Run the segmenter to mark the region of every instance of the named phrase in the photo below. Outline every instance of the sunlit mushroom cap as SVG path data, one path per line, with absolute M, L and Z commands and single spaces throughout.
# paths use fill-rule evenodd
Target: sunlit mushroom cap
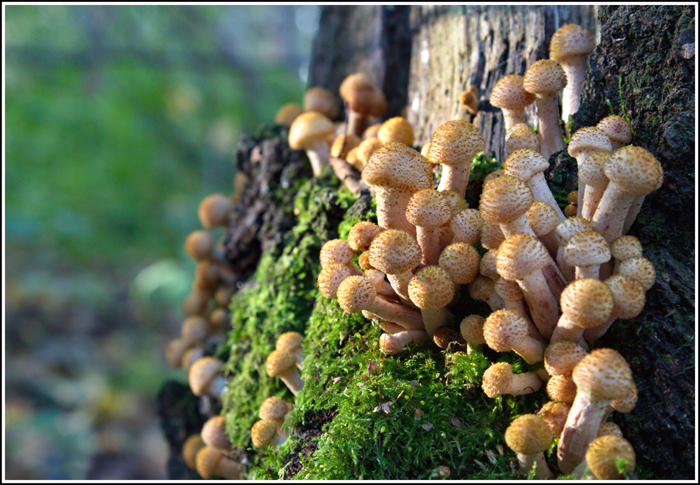
M 408 222 L 416 226 L 423 227 L 429 226 L 438 227 L 446 223 L 449 219 L 451 215 L 450 206 L 444 198 L 441 192 L 434 189 L 424 189 L 414 193 L 409 200 L 406 209 L 406 218 Z
M 532 192 L 523 181 L 510 175 L 504 175 L 492 181 L 483 188 L 481 195 L 479 206 L 479 210 L 482 217 L 485 221 L 504 223 L 512 222 L 525 213 L 534 201 Z
M 614 435 L 618 436 L 622 438 L 623 436 L 622 431 L 618 425 L 611 421 L 607 421 L 600 424 L 597 437 L 608 435 Z
M 535 98 L 533 94 L 526 91 L 523 86 L 523 76 L 514 74 L 504 76 L 498 80 L 491 93 L 489 101 L 491 105 L 498 108 L 513 109 L 521 109 L 533 103 Z
M 640 147 L 632 146 L 626 146 L 619 149 L 612 154 L 609 161 L 605 166 L 605 173 L 609 180 L 615 183 L 621 190 L 636 196 L 644 196 L 658 189 L 663 184 L 663 170 L 658 160 L 648 151 Z
M 470 164 L 472 158 L 479 152 L 483 151 L 485 147 L 485 142 L 481 133 L 477 127 L 471 123 L 465 120 L 451 120 L 440 126 L 434 133 L 431 139 L 430 147 L 430 161 L 435 164 L 456 165 L 462 164 L 467 160 Z
M 263 448 L 270 445 L 277 432 L 277 425 L 275 421 L 269 420 L 260 420 L 255 423 L 251 429 L 251 436 L 254 447 Z
M 519 284 L 515 281 L 507 280 L 502 278 L 498 278 L 495 282 L 494 287 L 494 291 L 505 301 L 517 301 L 523 298 L 524 294 Z
M 206 445 L 221 450 L 231 450 L 231 444 L 225 432 L 225 424 L 226 418 L 222 415 L 217 415 L 206 421 L 203 426 L 201 432 L 202 439 Z
M 277 377 L 296 366 L 297 360 L 296 356 L 292 353 L 282 350 L 273 350 L 268 356 L 266 363 L 266 371 L 269 377 Z
M 379 129 L 377 137 L 384 145 L 393 142 L 397 142 L 402 143 L 408 146 L 413 146 L 414 134 L 411 124 L 404 118 L 399 116 L 386 120 Z
M 610 157 L 610 153 L 601 151 L 592 154 L 585 159 L 579 167 L 578 172 L 579 181 L 594 187 L 605 187 L 608 182 L 607 176 L 605 175 L 604 168 Z
M 320 113 L 316 112 L 307 112 L 300 115 L 296 118 L 290 127 L 288 137 L 289 146 L 293 149 L 305 149 L 313 143 L 328 136 L 334 132 L 335 128 L 333 124 L 327 117 Z
M 626 463 L 625 468 L 626 473 L 634 470 L 635 466 L 635 456 L 634 449 L 628 441 L 621 437 L 612 434 L 600 436 L 591 442 L 585 455 L 588 466 L 594 476 L 600 480 L 619 480 L 624 478 L 624 474 L 621 474 L 618 467 L 621 458 Z
M 496 397 L 505 393 L 510 389 L 513 379 L 513 372 L 512 367 L 509 363 L 503 362 L 498 362 L 491 365 L 484 373 L 482 379 L 482 388 L 487 396 L 487 397 L 492 398 Z
M 607 348 L 595 349 L 584 357 L 573 369 L 572 376 L 578 389 L 598 396 L 602 399 L 613 400 L 631 393 L 633 382 L 631 370 L 625 359 L 616 351 Z
M 585 231 L 574 235 L 569 239 L 563 253 L 564 260 L 571 266 L 583 266 L 600 265 L 610 260 L 611 254 L 609 247 L 604 237 L 599 233 L 595 231 Z
M 422 309 L 438 309 L 447 305 L 454 298 L 454 284 L 450 277 L 448 272 L 439 266 L 430 265 L 419 270 L 411 279 L 408 286 L 408 293 L 411 300 L 415 305 Z
M 628 259 L 622 262 L 619 267 L 618 274 L 628 276 L 636 280 L 641 283 L 645 291 L 647 291 L 654 285 L 656 278 L 656 272 L 652 262 L 643 256 Z
M 640 314 L 645 304 L 645 292 L 641 283 L 634 279 L 625 275 L 617 274 L 608 278 L 604 282 L 611 290 L 614 300 L 613 315 L 621 319 L 630 319 L 635 317 Z
M 424 189 L 433 188 L 432 166 L 428 160 L 415 150 L 401 143 L 390 143 L 374 151 L 362 172 L 362 179 L 371 186 L 386 187 L 413 192 Z
M 593 278 L 582 278 L 568 284 L 561 294 L 561 311 L 580 328 L 592 328 L 603 324 L 610 318 L 614 304 L 613 296 L 609 287 L 600 280 Z
M 343 134 L 336 137 L 331 145 L 330 152 L 332 156 L 342 158 L 347 160 L 348 153 L 360 144 L 361 140 L 357 135 L 351 133 L 347 134 Z
M 568 241 L 575 234 L 586 231 L 594 231 L 593 227 L 590 222 L 582 217 L 576 216 L 572 216 L 559 223 L 556 230 L 558 235 L 565 241 Z
M 468 209 L 468 204 L 466 200 L 461 195 L 456 192 L 452 190 L 442 190 L 440 192 L 443 198 L 449 206 L 451 215 L 453 216 L 464 210 Z
M 490 348 L 499 352 L 506 352 L 511 350 L 527 337 L 528 331 L 527 322 L 517 312 L 506 309 L 502 309 L 491 313 L 485 320 L 483 329 L 485 342 Z
M 303 107 L 305 112 L 313 112 L 313 111 L 321 113 L 330 119 L 335 119 L 338 114 L 338 98 L 330 91 L 322 87 L 311 87 L 304 93 Z
M 568 57 L 577 56 L 588 56 L 595 48 L 595 40 L 592 34 L 581 26 L 576 24 L 565 24 L 554 33 L 550 42 L 550 59 L 559 62 L 565 62 Z
M 560 222 L 559 216 L 553 207 L 545 202 L 537 201 L 530 206 L 526 213 L 527 220 L 534 232 L 538 237 L 544 236 L 555 231 L 557 226 Z
M 638 398 L 638 394 L 636 385 L 632 381 L 632 387 L 631 391 L 627 394 L 621 397 L 614 399 L 610 404 L 612 408 L 621 413 L 628 413 L 632 411 L 636 405 Z
M 525 455 L 532 455 L 540 453 L 548 449 L 553 437 L 546 423 L 542 417 L 535 414 L 524 414 L 513 420 L 505 432 L 505 440 L 508 447 L 517 453 Z
M 345 279 L 351 275 L 350 269 L 345 264 L 334 264 L 323 267 L 317 278 L 317 284 L 320 291 L 324 297 L 329 299 L 336 296 L 338 288 Z
M 610 245 L 611 254 L 614 259 L 623 261 L 635 257 L 641 257 L 643 253 L 643 248 L 639 239 L 631 235 L 624 235 L 612 241 Z
M 350 230 L 348 234 L 348 244 L 350 248 L 356 251 L 366 251 L 369 247 L 372 241 L 383 229 L 377 225 L 369 221 L 361 221 L 354 225 Z
M 259 409 L 259 417 L 263 420 L 282 420 L 292 409 L 292 405 L 281 398 L 276 396 L 271 396 L 262 403 Z
M 500 279 L 497 268 L 497 259 L 498 249 L 491 249 L 482 256 L 479 265 L 479 271 L 481 275 L 485 276 L 494 280 Z
M 374 109 L 373 105 L 377 103 L 377 93 L 378 89 L 371 78 L 366 73 L 353 73 L 344 79 L 339 88 L 339 92 L 342 99 L 347 103 L 350 110 L 362 113 L 368 113 Z
M 349 313 L 357 313 L 372 303 L 376 297 L 376 289 L 365 275 L 355 275 L 347 278 L 339 285 L 337 292 L 338 302 L 342 309 Z
M 303 337 L 300 333 L 293 331 L 283 333 L 279 336 L 276 342 L 276 350 L 284 350 L 290 352 L 296 352 L 301 346 L 303 342 Z
M 377 150 L 383 146 L 382 142 L 376 137 L 365 138 L 357 147 L 356 150 L 356 154 L 361 170 L 364 170 L 364 167 L 368 162 L 372 154 Z
M 539 153 L 531 149 L 519 149 L 509 155 L 504 164 L 504 172 L 508 175 L 515 177 L 524 182 L 528 181 L 536 174 L 543 172 L 549 168 L 549 163 L 547 159 Z
M 347 241 L 340 239 L 333 239 L 328 241 L 322 246 L 319 257 L 322 268 L 323 267 L 333 264 L 346 264 L 350 262 L 355 255 L 356 251 L 352 249 Z
M 223 369 L 223 362 L 212 357 L 206 356 L 196 361 L 191 367 L 188 374 L 189 383 L 193 393 L 198 396 L 203 395 L 213 380 Z
M 458 284 L 468 284 L 475 278 L 479 270 L 479 254 L 475 247 L 467 243 L 459 242 L 451 244 L 444 248 L 438 259 L 438 266 L 446 270 L 453 281 Z
M 576 395 L 576 386 L 569 374 L 551 376 L 546 385 L 546 392 L 549 398 L 553 401 L 559 401 L 569 403 L 573 403 Z
M 575 342 L 563 340 L 549 345 L 545 350 L 544 355 L 544 367 L 550 375 L 568 374 L 572 372 L 576 364 L 587 354 L 586 350 Z
M 450 226 L 454 234 L 453 242 L 459 241 L 474 245 L 479 242 L 481 235 L 482 227 L 484 223 L 480 213 L 477 209 L 467 208 L 455 214 L 451 221 Z
M 517 234 L 502 242 L 498 249 L 497 260 L 497 270 L 500 276 L 506 279 L 513 280 L 522 280 L 533 272 L 545 266 L 549 260 L 549 255 L 543 244 L 535 237 L 524 234 Z
M 611 115 L 598 122 L 596 127 L 607 135 L 611 141 L 623 145 L 629 143 L 632 138 L 632 131 L 631 126 L 627 120 L 618 115 Z
M 577 157 L 582 151 L 597 151 L 612 152 L 612 146 L 609 138 L 601 131 L 595 127 L 583 127 L 576 131 L 571 138 L 567 149 L 569 154 L 573 157 Z
M 465 341 L 474 344 L 481 344 L 485 343 L 483 332 L 483 327 L 485 319 L 482 315 L 472 314 L 463 319 L 460 324 L 460 332 Z
M 421 249 L 417 241 L 409 233 L 399 230 L 390 229 L 384 231 L 375 237 L 370 246 L 370 262 L 372 266 L 386 274 L 399 274 L 413 269 L 419 264 L 422 256 Z
M 537 413 L 539 415 L 543 418 L 549 429 L 553 437 L 559 437 L 566 423 L 571 406 L 569 403 L 558 401 L 550 401 L 543 406 Z
M 505 240 L 505 237 L 499 223 L 490 221 L 484 221 L 481 228 L 480 242 L 483 247 L 487 249 L 497 249 L 501 243 Z
M 555 61 L 548 59 L 542 59 L 531 65 L 525 72 L 523 82 L 523 86 L 526 91 L 537 94 L 545 94 L 558 92 L 566 86 L 567 82 L 567 77 L 565 72 L 561 66 Z
M 519 149 L 531 149 L 539 152 L 540 148 L 539 137 L 529 125 L 525 123 L 519 123 L 512 126 L 506 139 L 506 153 L 510 154 Z

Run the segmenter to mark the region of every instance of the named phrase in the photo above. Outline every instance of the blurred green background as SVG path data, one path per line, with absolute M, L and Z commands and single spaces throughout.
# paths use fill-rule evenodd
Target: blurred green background
M 155 397 L 164 379 L 173 378 L 186 382 L 184 371 L 169 369 L 162 354 L 165 344 L 181 332 L 180 301 L 190 290 L 195 265 L 182 248 L 187 233 L 199 228 L 196 205 L 208 193 L 233 191 L 233 151 L 240 133 L 251 133 L 272 120 L 277 109 L 288 101 L 302 102 L 311 43 L 321 13 L 318 6 L 5 6 L 6 63 L 5 68 L 5 271 L 6 479 L 164 479 L 168 450 L 156 416 Z

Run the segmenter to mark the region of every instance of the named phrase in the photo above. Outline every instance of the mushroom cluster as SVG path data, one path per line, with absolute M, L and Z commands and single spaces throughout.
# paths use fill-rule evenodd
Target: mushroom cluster
M 544 363 L 540 372 L 515 374 L 509 363 L 497 362 L 483 374 L 483 388 L 488 397 L 546 391 L 551 401 L 536 415 L 519 418 L 506 433 L 506 443 L 517 453 L 525 474 L 533 468 L 538 479 L 554 476 L 541 454 L 557 438 L 557 471 L 576 475 L 597 474 L 591 462 L 586 470 L 587 451 L 599 456 L 604 446 L 591 443 L 613 423 L 606 420 L 613 411 L 630 412 L 636 402 L 636 389 L 628 363 L 616 350 L 592 346 L 617 319 L 630 319 L 642 312 L 646 291 L 654 284 L 655 272 L 635 236 L 626 235 L 646 195 L 659 188 L 663 180 L 662 166 L 648 150 L 631 144 L 631 126 L 621 117 L 607 117 L 595 127 L 580 128 L 565 145 L 556 92 L 566 87 L 566 115 L 576 112 L 587 55 L 593 50 L 592 36 L 578 26 L 568 24 L 555 33 L 550 59 L 535 62 L 522 76 L 508 75 L 494 86 L 490 103 L 502 109 L 506 124 L 508 155 L 502 171 L 484 180 L 478 209 L 470 208 L 465 199 L 472 158 L 485 147 L 479 128 L 463 118 L 442 124 L 420 152 L 411 146 L 412 137 L 377 143 L 375 151 L 360 165 L 362 180 L 375 192 L 378 222 L 363 221 L 352 227 L 346 240 L 329 240 L 321 250 L 318 287 L 325 298 L 337 298 L 339 306 L 348 313 L 361 312 L 385 331 L 378 344 L 387 355 L 400 354 L 407 345 L 432 342 L 444 349 L 450 342 L 451 328 L 459 328 L 467 353 L 484 343 L 495 352 L 515 352 L 528 364 Z M 550 156 L 564 150 L 577 159 L 580 179 L 578 193 L 570 195 L 565 215 L 544 179 Z M 486 301 L 492 313 L 478 316 L 474 309 L 459 307 L 460 287 L 466 284 L 472 299 Z M 523 108 L 536 102 L 539 138 L 526 123 Z M 436 188 L 432 175 L 439 164 L 443 170 Z M 626 462 L 634 467 L 634 455 Z

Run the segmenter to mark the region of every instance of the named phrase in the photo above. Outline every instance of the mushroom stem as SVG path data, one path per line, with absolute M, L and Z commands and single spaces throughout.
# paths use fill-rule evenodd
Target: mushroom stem
M 525 182 L 532 192 L 534 200 L 546 203 L 552 207 L 559 217 L 560 221 L 562 221 L 566 218 L 553 195 L 545 179 L 544 172 L 540 172 L 531 177 L 528 181 Z
M 416 226 L 416 239 L 422 250 L 422 258 L 421 263 L 423 266 L 432 265 L 437 265 L 440 254 L 440 242 L 439 227 L 435 226 Z
M 413 193 L 409 191 L 402 191 L 381 186 L 375 186 L 378 225 L 384 229 L 399 229 L 407 232 L 415 237 L 416 235 L 416 227 L 408 222 L 405 215 L 405 209 Z
M 626 217 L 624 223 L 622 230 L 622 234 L 627 234 L 629 231 L 641 209 L 641 207 L 644 201 L 646 196 L 636 196 L 633 200 L 631 204 Z
M 557 457 L 560 470 L 564 473 L 570 473 L 583 461 L 588 445 L 595 439 L 607 407 L 611 400 L 598 398 L 597 396 L 578 387 L 576 397 L 570 411 L 558 445 Z
M 314 176 L 319 177 L 323 169 L 323 168 L 329 164 L 330 152 L 330 148 L 325 139 L 321 138 L 310 143 L 306 148 L 306 154 L 311 164 Z
M 523 291 L 524 297 L 530 309 L 532 318 L 541 336 L 546 339 L 550 339 L 559 318 L 559 311 L 557 302 L 549 288 L 541 270 L 537 270 L 518 281 Z
M 450 315 L 450 311 L 445 307 L 435 309 L 421 309 L 422 318 L 425 326 L 425 330 L 428 335 L 433 336 L 438 328 L 444 326 Z
M 613 240 L 622 235 L 625 219 L 635 198 L 635 196 L 620 189 L 614 182 L 610 181 L 591 220 L 592 227 L 605 237 L 609 245 Z
M 369 122 L 369 117 L 365 114 L 361 113 L 348 109 L 347 112 L 347 132 L 354 134 L 361 137 L 363 133 L 367 127 Z
M 408 286 L 411 279 L 413 275 L 413 271 L 407 271 L 397 274 L 387 274 L 387 278 L 391 286 L 399 297 L 406 300 L 410 300 L 408 293 Z
M 278 376 L 290 390 L 296 397 L 302 389 L 304 384 L 298 371 L 296 367 L 292 367 L 289 371 L 283 373 Z M 273 445 L 281 444 L 282 443 L 277 443 Z M 282 437 L 277 437 L 280 439 Z
M 557 93 L 537 93 L 535 102 L 537 109 L 538 124 L 541 153 L 545 158 L 549 158 L 553 153 L 561 151 L 565 148 L 562 131 L 559 122 L 560 120 Z
M 520 469 L 526 477 L 534 466 L 535 468 L 535 478 L 539 480 L 554 478 L 552 471 L 549 468 L 544 458 L 544 454 L 541 452 L 537 454 L 531 455 L 516 453 Z
M 366 307 L 366 310 L 377 315 L 382 318 L 400 325 L 409 330 L 422 330 L 425 328 L 421 315 L 416 311 L 399 304 L 390 301 L 381 296 L 376 296 L 373 302 Z
M 438 191 L 451 190 L 456 192 L 464 197 L 470 174 L 471 160 L 471 159 L 462 164 L 452 165 L 442 164 L 442 175 L 438 187 Z
M 580 104 L 580 99 L 588 61 L 588 56 L 570 56 L 567 61 L 560 63 L 566 74 L 567 78 L 567 84 L 562 93 L 562 114 L 561 119 L 567 124 L 569 116 L 578 111 Z

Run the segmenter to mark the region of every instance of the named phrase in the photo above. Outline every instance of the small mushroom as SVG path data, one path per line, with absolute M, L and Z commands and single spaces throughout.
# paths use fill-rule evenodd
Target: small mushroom
M 505 362 L 500 362 L 491 365 L 484 373 L 482 380 L 482 388 L 488 397 L 493 398 L 506 394 L 515 395 L 522 395 L 535 392 L 541 388 L 543 383 L 537 374 L 533 372 L 514 374 L 511 365 Z
M 226 418 L 222 415 L 218 415 L 212 417 L 205 422 L 202 428 L 201 435 L 203 442 L 208 446 L 216 449 L 224 453 L 230 452 L 232 448 L 231 444 L 225 430 Z
M 463 120 L 451 120 L 441 125 L 433 134 L 430 144 L 430 162 L 443 165 L 443 173 L 437 190 L 453 190 L 461 196 L 465 197 L 473 157 L 479 152 L 483 151 L 485 147 L 485 141 L 479 129 L 470 122 Z
M 196 470 L 204 480 L 209 480 L 216 476 L 229 480 L 239 480 L 243 468 L 241 464 L 227 456 L 217 449 L 209 446 L 205 446 L 197 452 L 196 459 Z
M 269 377 L 279 377 L 293 394 L 297 396 L 303 387 L 303 382 L 298 371 L 296 366 L 297 358 L 295 354 L 282 350 L 274 350 L 268 356 L 266 362 L 266 371 Z
M 522 474 L 526 476 L 535 467 L 535 477 L 540 480 L 555 477 L 545 461 L 543 452 L 548 449 L 553 437 L 546 423 L 542 417 L 535 414 L 524 414 L 515 419 L 505 431 L 505 440 L 508 447 L 516 453 Z
M 557 95 L 559 91 L 565 87 L 567 82 L 567 77 L 563 68 L 554 60 L 544 59 L 536 62 L 528 67 L 523 77 L 523 86 L 526 91 L 534 94 L 538 120 L 538 129 L 541 153 L 547 160 L 553 154 L 565 148 L 562 131 L 559 122 L 560 118 Z
M 321 175 L 323 168 L 329 164 L 330 150 L 329 143 L 326 137 L 334 132 L 334 124 L 324 115 L 317 112 L 305 112 L 297 117 L 289 128 L 288 140 L 290 148 L 297 150 L 304 149 L 310 162 L 315 178 Z
M 207 196 L 201 201 L 198 207 L 198 215 L 200 222 L 205 229 L 216 227 L 228 228 L 229 216 L 234 209 L 234 205 L 230 198 L 221 193 L 215 193 Z

